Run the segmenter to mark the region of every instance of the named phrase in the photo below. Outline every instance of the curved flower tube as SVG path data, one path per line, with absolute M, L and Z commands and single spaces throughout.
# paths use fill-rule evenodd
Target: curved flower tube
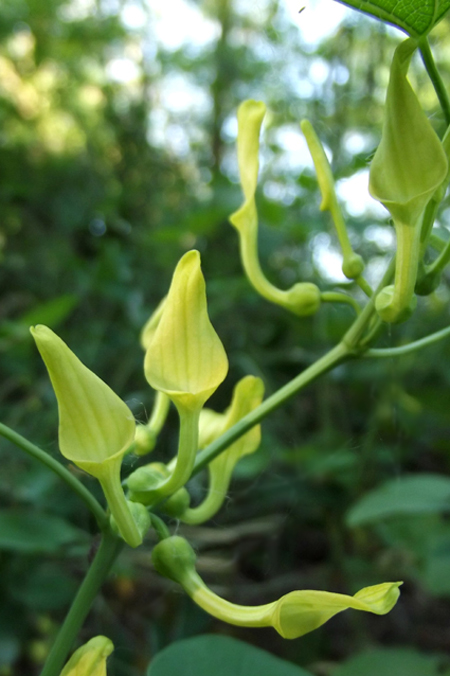
M 187 509 L 179 518 L 184 522 L 190 524 L 199 524 L 213 517 L 221 507 L 226 497 L 234 468 L 241 458 L 256 451 L 260 444 L 261 438 L 261 425 L 256 425 L 219 455 L 208 465 L 209 477 L 209 485 L 207 497 L 201 504 L 194 508 Z M 200 416 L 200 422 L 199 449 L 203 448 L 230 428 L 262 402 L 264 391 L 264 385 L 261 379 L 253 376 L 246 376 L 238 382 L 234 390 L 231 404 L 228 410 L 222 415 L 204 408 Z
M 229 220 L 239 233 L 241 257 L 245 272 L 249 280 L 258 293 L 268 300 L 281 306 L 299 316 L 307 316 L 313 314 L 320 308 L 320 291 L 316 285 L 307 282 L 295 284 L 291 289 L 284 291 L 279 289 L 270 283 L 263 274 L 259 263 L 257 238 L 258 232 L 258 219 L 255 198 L 259 166 L 259 136 L 262 123 L 266 110 L 264 103 L 251 100 L 247 100 L 241 104 L 238 110 L 238 162 L 242 188 L 244 195 L 244 202 L 240 209 L 231 215 Z
M 93 638 L 81 647 L 77 649 L 61 672 L 60 676 L 106 676 L 106 661 L 108 656 L 113 652 L 114 648 L 113 644 L 106 636 L 98 636 Z
M 418 271 L 423 216 L 428 203 L 447 177 L 448 161 L 441 143 L 424 112 L 407 78 L 407 73 L 412 55 L 418 45 L 414 40 L 408 39 L 397 47 L 392 64 L 386 102 L 386 110 L 381 140 L 371 164 L 369 188 L 371 194 L 387 208 L 393 218 L 397 239 L 396 267 L 394 285 L 385 287 L 376 298 L 375 305 L 380 318 L 387 322 L 401 322 L 409 317 L 415 306 L 414 288 Z
M 302 636 L 318 628 L 336 614 L 350 608 L 380 615 L 388 613 L 398 601 L 400 582 L 386 583 L 364 588 L 352 596 L 322 591 L 308 590 L 294 591 L 283 596 L 273 603 L 252 607 L 236 605 L 221 598 L 212 592 L 205 584 L 195 570 L 195 554 L 187 541 L 179 536 L 173 536 L 159 542 L 152 551 L 152 560 L 155 568 L 160 574 L 173 580 L 180 584 L 196 604 L 214 617 L 233 625 L 251 627 L 263 627 L 272 626 L 283 638 L 292 639 Z
M 343 255 L 342 272 L 349 279 L 356 279 L 362 274 L 364 267 L 364 262 L 361 256 L 354 252 L 349 239 L 344 219 L 336 195 L 334 181 L 330 165 L 322 144 L 311 123 L 306 119 L 301 122 L 301 128 L 305 137 L 316 170 L 317 178 L 322 197 L 322 201 L 320 207 L 321 211 L 329 211 L 333 220 Z
M 97 376 L 85 366 L 59 337 L 47 327 L 39 325 L 30 329 L 39 351 L 46 366 L 57 398 L 59 417 L 59 445 L 62 455 L 79 467 L 99 480 L 111 511 L 121 535 L 130 546 L 135 547 L 142 543 L 142 536 L 137 527 L 127 504 L 120 480 L 120 471 L 123 457 L 133 440 L 135 432 L 135 421 L 132 413 L 126 404 Z

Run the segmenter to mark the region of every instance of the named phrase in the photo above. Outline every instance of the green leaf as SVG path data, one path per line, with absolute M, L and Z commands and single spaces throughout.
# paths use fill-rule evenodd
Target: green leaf
M 38 553 L 49 553 L 56 552 L 66 545 L 85 540 L 85 534 L 62 519 L 56 516 L 21 510 L 6 510 L 0 510 L 0 550 L 6 550 L 20 552 L 25 554 Z
M 146 676 L 275 676 L 312 676 L 309 672 L 291 663 L 282 660 L 264 651 L 229 637 L 210 635 L 204 635 L 174 643 L 157 655 L 150 665 Z
M 35 566 L 28 565 L 28 574 L 24 576 L 23 571 L 19 569 L 19 574 L 12 579 L 9 586 L 11 597 L 16 601 L 22 603 L 24 607 L 40 612 L 61 609 L 68 606 L 73 598 L 79 585 L 78 580 L 73 578 L 66 572 L 60 569 L 60 564 L 53 564 L 45 561 Z
M 379 649 L 366 652 L 351 658 L 345 662 L 333 672 L 333 676 L 380 676 L 381 673 L 385 676 L 437 676 L 442 673 L 440 669 L 442 660 L 437 656 L 426 656 L 414 650 L 406 649 Z
M 347 515 L 347 523 L 350 528 L 378 521 L 386 518 L 403 515 L 412 515 L 450 511 L 450 478 L 426 473 L 391 480 L 367 494 L 351 508 Z
M 425 35 L 440 21 L 450 8 L 450 0 L 336 0 L 340 3 L 391 24 L 415 38 Z

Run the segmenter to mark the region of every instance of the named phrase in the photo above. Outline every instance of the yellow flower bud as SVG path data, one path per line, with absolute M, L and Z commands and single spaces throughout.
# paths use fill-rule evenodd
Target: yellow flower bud
M 59 415 L 59 445 L 62 455 L 79 467 L 99 480 L 123 538 L 132 546 L 138 546 L 142 540 L 127 506 L 120 480 L 120 470 L 123 456 L 133 440 L 135 432 L 135 421 L 132 413 L 126 404 L 97 376 L 84 365 L 61 339 L 47 327 L 39 325 L 30 329 L 48 371 L 57 399 Z
M 407 78 L 407 73 L 412 55 L 418 45 L 414 40 L 408 39 L 399 45 L 395 52 L 392 64 L 386 100 L 386 110 L 382 133 L 382 138 L 371 164 L 369 189 L 373 197 L 382 203 L 390 213 L 393 219 L 397 238 L 397 250 L 394 288 L 378 296 L 375 304 L 379 316 L 386 322 L 400 322 L 408 317 L 414 305 L 413 295 L 418 269 L 423 214 L 428 203 L 446 178 L 448 167 L 447 157 L 440 141 L 424 112 Z
M 149 318 L 141 331 L 140 340 L 141 345 L 144 350 L 147 350 L 151 342 L 162 315 L 166 301 L 166 296 L 160 302 L 152 314 Z
M 107 657 L 113 652 L 114 647 L 111 641 L 107 638 L 103 636 L 98 636 L 93 638 L 81 647 L 77 649 L 61 672 L 60 676 L 106 676 L 106 663 Z
M 351 608 L 380 615 L 388 613 L 394 606 L 398 599 L 400 582 L 394 583 L 384 583 L 362 589 L 353 596 L 323 591 L 308 590 L 294 591 L 280 598 L 274 605 L 270 623 L 283 638 L 292 639 L 297 638 L 316 629 L 338 613 Z
M 179 262 L 174 273 L 168 296 L 158 325 L 147 351 L 144 365 L 146 377 L 151 387 L 168 395 L 179 409 L 191 411 L 199 411 L 207 400 L 225 378 L 228 370 L 228 361 L 223 346 L 208 317 L 205 284 L 200 265 L 200 254 L 194 250 L 185 254 Z

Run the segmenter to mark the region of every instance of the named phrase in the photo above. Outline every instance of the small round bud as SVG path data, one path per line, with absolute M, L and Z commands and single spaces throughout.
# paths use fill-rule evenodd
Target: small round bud
M 135 445 L 134 451 L 135 455 L 141 456 L 145 455 L 153 450 L 155 446 L 156 442 L 156 436 L 155 432 L 144 425 L 137 425 L 135 433 L 134 441 Z
M 438 274 L 424 274 L 418 277 L 415 286 L 415 293 L 421 296 L 425 296 L 429 295 L 434 292 L 439 285 L 441 280 L 441 276 L 438 272 Z
M 161 506 L 161 510 L 171 517 L 176 518 L 181 517 L 183 513 L 187 510 L 190 504 L 190 496 L 186 488 L 182 487 L 167 500 Z
M 140 467 L 128 476 L 127 481 L 128 489 L 133 492 L 138 492 L 153 491 L 169 476 L 169 472 L 166 466 L 162 463 L 150 463 L 150 464 Z
M 152 561 L 156 571 L 163 576 L 181 584 L 184 577 L 195 569 L 196 556 L 190 544 L 183 538 L 179 536 L 172 536 L 161 541 L 152 549 Z
M 128 499 L 132 501 L 144 505 L 148 505 L 154 503 L 154 491 L 158 489 L 167 479 L 170 473 L 166 466 L 162 463 L 151 463 L 135 470 L 127 479 L 127 484 L 129 491 Z
M 295 284 L 288 292 L 288 301 L 291 311 L 298 316 L 309 316 L 315 314 L 319 309 L 321 302 L 321 296 L 319 288 L 313 283 L 304 282 Z
M 364 262 L 361 256 L 353 252 L 350 256 L 345 257 L 343 262 L 342 269 L 344 275 L 349 279 L 355 279 L 361 275 L 365 267 Z

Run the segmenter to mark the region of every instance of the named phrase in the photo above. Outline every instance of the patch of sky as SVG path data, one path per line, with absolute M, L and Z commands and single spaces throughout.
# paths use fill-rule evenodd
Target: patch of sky
M 221 136 L 224 141 L 228 143 L 236 141 L 238 133 L 238 125 L 237 118 L 235 114 L 225 117 L 221 130 Z
M 312 253 L 312 257 L 314 265 L 321 277 L 326 281 L 330 283 L 339 283 L 348 281 L 342 272 L 342 255 L 332 241 L 331 237 L 328 233 L 322 232 L 314 236 L 311 240 L 309 244 Z
M 369 175 L 369 169 L 364 169 L 357 172 L 349 178 L 342 179 L 336 182 L 336 192 L 340 201 L 344 204 L 349 215 L 356 218 L 366 216 L 372 216 L 376 218 L 385 218 L 387 215 L 386 209 L 378 202 L 371 197 L 368 191 Z
M 327 0 L 289 0 L 284 0 L 283 5 L 288 16 L 291 22 L 299 28 L 301 40 L 305 44 L 314 47 L 324 39 L 335 33 L 338 28 L 345 18 L 349 16 L 351 10 L 336 2 Z M 302 7 L 306 7 L 303 11 L 299 12 Z
M 287 172 L 299 174 L 303 169 L 307 168 L 314 170 L 313 162 L 305 139 L 299 127 L 293 124 L 284 125 L 274 130 L 272 139 L 274 144 L 281 150 L 281 153 L 276 155 L 271 167 L 275 173 L 283 174 Z
M 192 3 L 185 0 L 151 0 L 150 4 L 152 24 L 152 30 L 159 44 L 166 50 L 175 51 L 186 45 L 195 45 L 199 50 L 215 41 L 220 37 L 221 30 L 219 22 L 215 21 L 204 15 L 199 8 Z
M 351 156 L 365 152 L 367 152 L 373 148 L 374 142 L 372 135 L 362 133 L 358 131 L 353 130 L 344 134 L 343 140 L 343 144 L 346 151 Z
M 315 84 L 319 85 L 323 85 L 328 79 L 330 75 L 330 67 L 328 63 L 323 59 L 321 57 L 313 59 L 309 67 L 309 77 L 311 81 Z
M 135 61 L 130 58 L 122 57 L 112 59 L 108 62 L 105 69 L 107 78 L 111 81 L 124 84 L 136 81 L 139 77 L 141 72 L 139 67 Z
M 165 109 L 171 113 L 179 115 L 205 115 L 211 111 L 212 103 L 209 96 L 206 91 L 185 74 L 175 73 L 171 73 L 164 78 L 160 85 L 159 92 L 159 104 Z
M 148 20 L 148 16 L 146 11 L 141 3 L 133 2 L 128 2 L 122 7 L 120 15 L 121 21 L 125 28 L 129 30 L 140 30 L 144 28 Z
M 387 225 L 383 227 L 378 225 L 371 225 L 364 229 L 364 237 L 366 241 L 376 244 L 379 250 L 386 252 L 393 251 L 395 247 L 395 234 L 393 228 Z
M 333 68 L 332 73 L 332 78 L 335 83 L 340 86 L 344 85 L 348 82 L 350 75 L 348 68 L 342 64 L 338 64 Z

